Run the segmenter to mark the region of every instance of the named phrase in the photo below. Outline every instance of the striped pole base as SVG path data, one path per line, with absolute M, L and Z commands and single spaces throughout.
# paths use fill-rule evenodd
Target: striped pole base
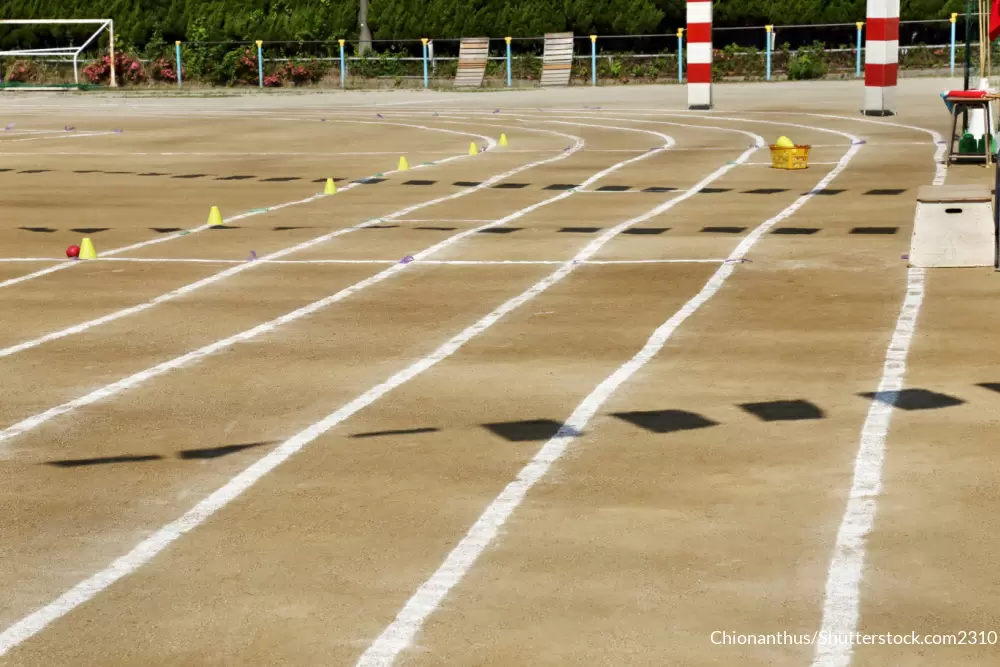
M 899 31 L 899 20 L 900 0 L 867 0 L 867 9 L 865 63 L 865 87 L 863 113 L 869 116 L 894 116 L 898 71 Z

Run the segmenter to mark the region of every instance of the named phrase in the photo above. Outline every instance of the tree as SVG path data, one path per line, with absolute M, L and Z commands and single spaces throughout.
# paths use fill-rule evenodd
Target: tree
M 363 54 L 371 49 L 372 36 L 368 23 L 368 0 L 359 0 L 359 26 L 360 32 L 359 49 L 359 53 Z

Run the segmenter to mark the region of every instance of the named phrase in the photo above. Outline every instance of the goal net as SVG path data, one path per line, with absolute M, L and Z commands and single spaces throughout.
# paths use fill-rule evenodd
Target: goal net
M 13 19 L 0 21 L 0 84 L 24 86 L 19 75 L 24 73 L 11 69 L 18 60 L 51 63 L 72 64 L 73 76 L 73 85 L 80 85 L 80 62 L 82 54 L 92 52 L 96 55 L 100 42 L 99 37 L 106 32 L 110 71 L 110 87 L 117 87 L 117 74 L 115 70 L 114 43 L 114 24 L 112 19 Z M 35 83 L 31 87 L 47 88 L 58 87 L 49 82 Z M 68 42 L 66 46 L 58 45 Z

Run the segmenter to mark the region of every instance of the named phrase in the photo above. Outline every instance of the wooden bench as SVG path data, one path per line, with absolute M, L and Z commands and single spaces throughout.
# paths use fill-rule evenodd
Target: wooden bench
M 482 86 L 488 59 L 490 41 L 488 37 L 479 37 L 477 38 L 462 38 L 460 44 L 459 62 L 454 87 L 471 88 L 477 88 Z
M 568 86 L 572 68 L 573 50 L 573 33 L 547 33 L 545 37 L 543 59 L 543 68 L 541 82 L 542 87 L 555 86 Z

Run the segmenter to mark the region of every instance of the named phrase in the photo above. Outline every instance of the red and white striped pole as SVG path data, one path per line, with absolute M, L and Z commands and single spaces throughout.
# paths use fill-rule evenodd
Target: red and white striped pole
M 867 0 L 867 7 L 865 63 L 865 90 L 863 114 L 871 116 L 887 116 L 894 115 L 898 69 L 900 0 Z
M 712 0 L 687 0 L 687 36 L 688 40 L 687 89 L 689 110 L 704 110 L 711 109 L 713 105 L 712 82 Z

